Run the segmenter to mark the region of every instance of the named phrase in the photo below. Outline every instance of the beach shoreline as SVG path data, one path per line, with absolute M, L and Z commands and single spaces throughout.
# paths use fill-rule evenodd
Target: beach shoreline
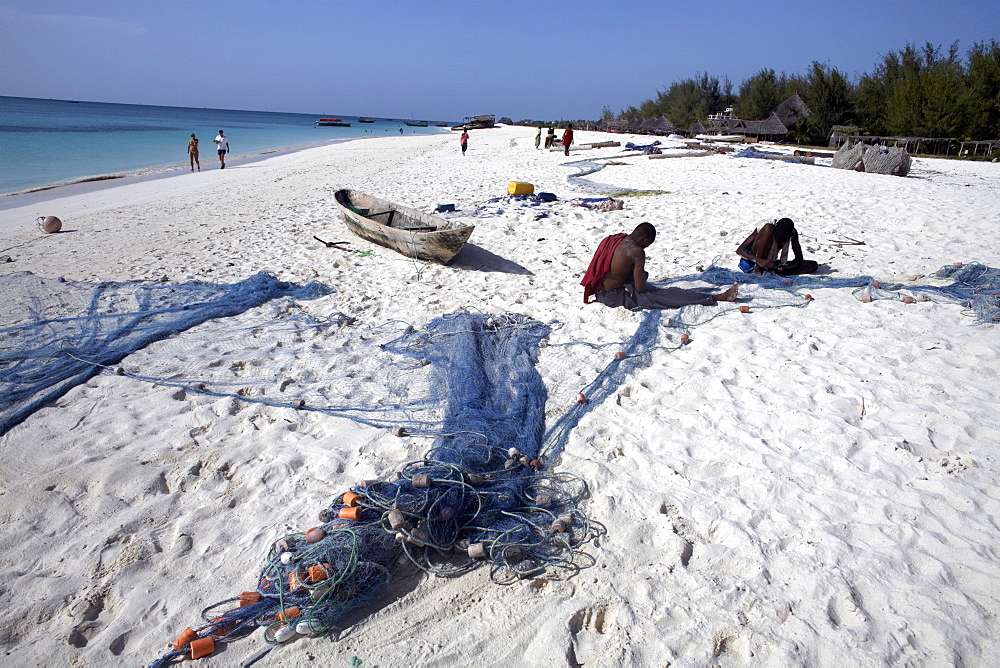
M 68 182 L 59 182 L 22 191 L 0 194 L 0 210 L 42 203 L 49 199 L 87 193 L 106 188 L 185 175 L 192 172 L 188 163 L 178 163 L 128 172 L 91 176 Z M 353 139 L 328 139 L 321 143 L 273 149 L 258 153 L 227 155 L 227 166 L 235 166 L 252 163 L 309 149 L 352 140 Z M 213 161 L 204 166 L 204 171 L 219 169 L 217 153 L 213 148 L 211 155 Z M 362 139 L 376 139 L 381 137 L 363 137 Z
M 336 664 L 357 657 L 367 665 L 693 665 L 986 664 L 1000 647 L 1000 427 L 994 413 L 1000 382 L 996 327 L 978 325 L 962 305 L 889 299 L 865 303 L 849 288 L 769 291 L 741 282 L 741 302 L 700 311 L 686 346 L 664 311 L 649 351 L 602 399 L 580 406 L 577 398 L 647 322 L 648 314 L 583 304 L 580 282 L 599 240 L 648 220 L 659 229 L 645 266 L 654 282 L 683 277 L 687 288 L 716 289 L 698 278 L 705 267 L 737 267 L 736 245 L 762 220 L 785 216 L 795 219 L 805 253 L 835 278 L 867 276 L 908 286 L 944 284 L 932 273 L 955 262 L 1000 266 L 1000 250 L 989 247 L 1000 202 L 997 164 L 917 158 L 907 178 L 717 155 L 656 160 L 613 147 L 563 154 L 534 149 L 535 128 L 501 127 L 472 133 L 467 156 L 450 133 L 353 139 L 191 173 L 57 188 L 0 204 L 0 280 L 37 276 L 59 297 L 59 277 L 79 287 L 146 281 L 168 287 L 203 282 L 230 285 L 263 271 L 297 285 L 323 283 L 331 292 L 313 299 L 278 300 L 159 339 L 64 393 L 0 437 L 4 565 L 0 574 L 0 598 L 10 615 L 0 643 L 12 665 L 150 663 L 210 604 L 252 589 L 273 541 L 316 525 L 316 511 L 364 480 L 390 480 L 432 444 L 313 408 L 336 386 L 364 398 L 379 378 L 370 373 L 380 354 L 353 346 L 424 327 L 441 316 L 462 312 L 524 316 L 551 329 L 533 363 L 546 387 L 546 429 L 570 410 L 582 411 L 552 469 L 585 480 L 590 493 L 580 508 L 608 533 L 582 547 L 592 560 L 581 568 L 495 585 L 485 567 L 455 578 L 433 578 L 404 563 L 376 601 L 349 615 L 333 640 L 299 637 L 268 654 L 266 665 Z M 423 211 L 454 203 L 448 221 L 476 227 L 468 243 L 446 267 L 415 261 L 351 235 L 332 198 L 340 188 L 352 188 Z M 266 649 L 259 631 L 199 663 L 232 666 Z M 559 201 L 539 203 L 506 198 L 509 181 L 527 182 Z M 628 191 L 619 210 L 595 211 L 579 200 Z M 648 143 L 647 137 L 578 131 L 575 140 Z M 45 235 L 32 222 L 39 215 L 60 216 L 64 232 Z M 604 164 L 600 171 L 575 179 L 583 160 Z

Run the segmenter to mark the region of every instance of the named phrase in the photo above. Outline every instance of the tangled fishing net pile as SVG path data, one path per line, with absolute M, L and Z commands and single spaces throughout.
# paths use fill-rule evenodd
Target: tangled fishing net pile
M 550 470 L 581 418 L 608 398 L 658 350 L 679 350 L 693 328 L 740 309 L 740 305 L 692 306 L 676 311 L 636 313 L 634 333 L 624 341 L 595 342 L 573 338 L 555 322 L 544 324 L 522 315 L 463 312 L 439 317 L 419 329 L 406 322 L 361 323 L 338 312 L 322 314 L 318 299 L 332 291 L 323 285 L 295 286 L 261 274 L 232 285 L 137 282 L 91 284 L 51 281 L 25 274 L 0 277 L 6 299 L 0 307 L 0 434 L 74 386 L 101 372 L 206 395 L 339 417 L 433 442 L 423 458 L 402 465 L 393 480 L 361 481 L 326 500 L 317 519 L 268 543 L 260 572 L 240 592 L 201 611 L 201 622 L 184 631 L 154 666 L 211 653 L 217 643 L 243 638 L 258 629 L 272 646 L 300 635 L 331 634 L 347 614 L 369 603 L 392 584 L 401 561 L 438 576 L 454 576 L 487 567 L 493 581 L 506 585 L 538 574 L 570 574 L 593 561 L 581 548 L 602 530 L 580 508 L 588 489 L 582 480 Z M 867 277 L 749 275 L 714 266 L 699 274 L 660 281 L 657 285 L 701 289 L 738 283 L 754 309 L 808 307 L 807 288 L 852 288 L 857 299 L 931 300 L 965 305 L 983 325 L 1000 321 L 1000 270 L 973 263 L 939 270 L 940 285 L 892 285 Z

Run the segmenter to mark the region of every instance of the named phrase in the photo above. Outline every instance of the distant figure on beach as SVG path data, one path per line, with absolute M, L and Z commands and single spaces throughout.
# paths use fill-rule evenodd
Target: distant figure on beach
M 794 275 L 814 273 L 818 268 L 816 261 L 804 260 L 797 231 L 792 220 L 787 218 L 769 221 L 753 231 L 740 245 L 735 252 L 741 257 L 739 268 L 745 273 L 762 274 L 766 271 L 772 271 L 780 275 Z M 795 256 L 791 262 L 787 261 L 789 245 Z
M 547 149 L 551 148 L 551 147 L 554 142 L 555 138 L 554 129 L 553 127 L 549 127 L 546 134 L 544 148 Z
M 629 234 L 621 233 L 609 236 L 600 243 L 581 283 L 585 287 L 584 302 L 588 302 L 591 295 L 595 296 L 597 302 L 610 307 L 661 309 L 673 309 L 688 305 L 697 304 L 708 306 L 721 302 L 734 302 L 738 294 L 738 285 L 735 283 L 725 291 L 715 295 L 676 288 L 652 288 L 647 286 L 648 272 L 644 271 L 645 249 L 655 241 L 656 231 L 652 224 L 643 221 Z
M 191 133 L 187 149 L 189 155 L 191 167 L 191 171 L 195 171 L 195 164 L 200 172 L 199 148 L 198 147 L 199 142 L 194 133 Z
M 541 126 L 538 126 L 536 135 L 535 139 L 535 143 L 536 151 L 540 147 L 542 135 L 542 130 Z
M 218 153 L 221 165 L 221 169 L 225 169 L 225 156 L 229 149 L 229 145 L 228 140 L 225 136 L 223 130 L 219 130 L 219 133 L 213 141 L 217 145 Z
M 460 142 L 462 154 L 464 156 L 467 150 L 468 146 L 469 136 L 467 130 L 463 128 L 463 132 L 460 138 Z
M 564 155 L 567 156 L 569 155 L 569 147 L 573 142 L 573 133 L 572 124 L 569 124 L 564 132 L 561 143 L 564 147 Z

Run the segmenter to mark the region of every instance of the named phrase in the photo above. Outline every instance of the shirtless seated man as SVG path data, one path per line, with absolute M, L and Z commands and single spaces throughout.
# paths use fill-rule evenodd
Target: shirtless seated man
M 745 273 L 762 274 L 766 271 L 772 271 L 779 275 L 797 275 L 817 272 L 818 264 L 811 260 L 804 260 L 798 234 L 791 219 L 783 218 L 778 220 L 769 222 L 756 229 L 741 243 L 736 252 L 742 258 L 739 264 L 740 269 Z M 791 262 L 786 261 L 790 246 L 794 256 Z
M 694 304 L 713 305 L 719 302 L 734 302 L 739 291 L 736 283 L 720 294 L 712 295 L 701 292 L 674 288 L 659 289 L 647 286 L 648 273 L 644 269 L 646 248 L 655 241 L 656 231 L 652 224 L 645 222 L 639 224 L 631 234 L 612 235 L 604 239 L 598 248 L 581 284 L 585 286 L 584 302 L 588 301 L 591 294 L 601 303 L 610 307 L 661 309 L 672 309 Z

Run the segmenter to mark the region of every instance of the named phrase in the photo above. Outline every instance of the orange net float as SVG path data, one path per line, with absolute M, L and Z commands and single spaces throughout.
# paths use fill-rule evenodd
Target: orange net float
M 342 502 L 344 506 L 352 507 L 357 506 L 360 496 L 356 493 L 352 491 L 348 491 L 343 494 L 342 498 Z
M 329 578 L 330 566 L 327 562 L 323 564 L 317 564 L 308 568 L 308 582 L 312 584 L 320 582 Z
M 812 295 L 810 294 L 807 294 L 803 296 L 806 301 L 810 301 L 814 299 Z
M 211 632 L 211 637 L 222 639 L 239 625 L 239 622 L 235 620 L 230 620 L 223 616 L 221 617 L 212 618 L 212 624 L 216 626 Z
M 686 334 L 682 334 L 680 338 L 680 342 L 684 345 L 688 344 L 690 341 L 690 337 L 689 335 L 685 333 Z
M 286 621 L 294 618 L 300 615 L 300 611 L 299 607 L 291 607 L 284 611 L 278 613 L 276 618 L 280 621 Z
M 624 359 L 628 356 L 627 355 L 624 351 L 619 351 L 614 354 L 614 358 L 619 360 Z
M 172 645 L 173 649 L 179 651 L 193 640 L 197 639 L 198 635 L 192 628 L 186 628 L 177 638 Z
M 250 592 L 242 592 L 239 596 L 240 608 L 258 603 L 261 599 L 260 593 L 254 591 Z
M 214 639 L 210 636 L 194 640 L 190 642 L 191 659 L 197 659 L 212 654 L 215 650 L 215 644 Z
M 915 303 L 915 299 L 911 296 L 903 296 L 902 298 L 902 302 L 906 304 L 910 304 Z
M 740 305 L 739 309 L 741 313 L 749 313 L 751 308 L 747 305 Z
M 871 303 L 873 300 L 871 296 L 869 295 L 865 295 L 861 297 L 861 301 L 864 303 Z
M 587 397 L 582 393 L 578 393 L 577 396 L 576 400 L 578 404 L 586 404 L 588 401 Z
M 344 519 L 354 520 L 356 521 L 361 519 L 361 507 L 344 507 L 339 512 L 339 518 Z

